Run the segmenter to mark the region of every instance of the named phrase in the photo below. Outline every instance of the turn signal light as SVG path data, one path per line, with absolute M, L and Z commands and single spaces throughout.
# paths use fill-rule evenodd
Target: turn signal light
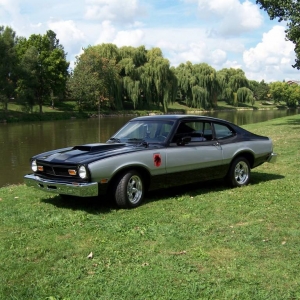
M 39 166 L 37 167 L 38 171 L 43 172 L 44 171 L 43 166 Z
M 77 174 L 76 170 L 69 169 L 68 171 L 69 175 L 74 176 Z

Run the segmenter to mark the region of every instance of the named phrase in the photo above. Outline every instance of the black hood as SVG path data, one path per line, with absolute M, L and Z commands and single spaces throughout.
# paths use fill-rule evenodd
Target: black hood
M 88 144 L 76 146 L 69 148 L 65 148 L 52 151 L 40 154 L 32 158 L 42 161 L 50 163 L 59 164 L 68 164 L 89 163 L 98 160 L 117 155 L 134 152 L 140 151 L 149 149 L 144 146 L 139 146 L 121 143 L 107 144 L 109 143 L 99 143 L 95 144 Z

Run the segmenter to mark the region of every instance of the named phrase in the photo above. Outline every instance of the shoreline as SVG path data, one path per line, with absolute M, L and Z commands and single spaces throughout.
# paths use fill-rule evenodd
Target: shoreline
M 86 119 L 95 118 L 99 118 L 120 117 L 132 117 L 158 115 L 162 115 L 166 113 L 159 111 L 146 111 L 127 111 L 123 111 L 113 112 L 106 112 L 102 113 L 92 112 L 93 113 L 83 112 L 85 113 L 72 111 L 68 112 L 61 111 L 37 113 L 24 113 L 17 111 L 9 111 L 6 117 L 0 119 L 0 124 L 16 123 L 25 122 L 65 120 L 74 119 Z M 248 111 L 258 111 L 281 110 L 296 110 L 300 108 L 299 106 L 295 108 L 291 108 L 283 106 L 279 107 L 239 107 L 225 108 L 206 110 L 184 109 L 171 109 L 166 114 L 199 114 L 215 112 L 221 112 Z

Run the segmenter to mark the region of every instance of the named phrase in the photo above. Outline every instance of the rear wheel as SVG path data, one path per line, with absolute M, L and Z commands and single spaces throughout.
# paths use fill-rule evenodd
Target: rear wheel
M 250 180 L 250 167 L 249 163 L 247 159 L 243 157 L 237 157 L 232 163 L 230 167 L 229 171 L 227 175 L 227 180 L 229 184 L 233 187 L 240 187 L 248 184 Z
M 145 187 L 142 176 L 138 172 L 134 170 L 130 170 L 119 177 L 116 183 L 114 193 L 114 197 L 117 205 L 122 208 L 133 208 L 139 206 L 142 202 L 144 197 Z

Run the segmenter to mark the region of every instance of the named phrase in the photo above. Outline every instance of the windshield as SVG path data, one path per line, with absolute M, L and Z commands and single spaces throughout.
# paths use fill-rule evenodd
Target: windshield
M 161 143 L 165 142 L 170 132 L 174 122 L 172 121 L 154 121 L 156 120 L 149 121 L 132 121 L 128 123 L 115 134 L 110 140 L 112 142 L 134 142 Z

